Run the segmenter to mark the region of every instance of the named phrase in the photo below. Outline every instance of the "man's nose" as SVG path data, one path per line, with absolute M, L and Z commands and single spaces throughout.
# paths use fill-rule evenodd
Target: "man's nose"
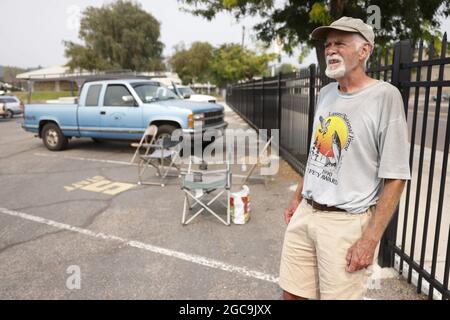
M 326 56 L 330 56 L 337 53 L 337 51 L 331 44 L 329 47 L 325 49 L 325 54 Z

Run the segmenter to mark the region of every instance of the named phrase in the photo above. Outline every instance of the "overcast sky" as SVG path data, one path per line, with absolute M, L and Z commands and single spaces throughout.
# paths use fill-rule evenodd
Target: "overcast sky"
M 2 44 L 0 52 L 0 65 L 8 65 L 26 68 L 40 65 L 44 67 L 65 64 L 63 40 L 78 41 L 78 33 L 77 12 L 82 11 L 88 6 L 100 6 L 113 1 L 109 0 L 1 0 L 0 5 L 0 11 L 3 15 L 0 19 L 0 37 Z M 252 32 L 252 26 L 257 22 L 257 18 L 247 18 L 237 23 L 230 14 L 220 14 L 211 22 L 199 17 L 180 11 L 180 4 L 175 0 L 139 0 L 144 10 L 151 13 L 161 24 L 161 40 L 165 44 L 164 55 L 167 56 L 173 53 L 173 46 L 183 41 L 188 45 L 195 41 L 207 41 L 214 45 L 233 42 L 240 43 L 242 38 L 242 26 L 246 26 L 246 45 L 252 46 L 251 36 Z M 313 53 L 303 63 L 308 64 L 316 61 Z M 446 20 L 442 30 L 450 32 L 450 21 Z M 283 61 L 295 63 L 297 58 L 284 56 Z

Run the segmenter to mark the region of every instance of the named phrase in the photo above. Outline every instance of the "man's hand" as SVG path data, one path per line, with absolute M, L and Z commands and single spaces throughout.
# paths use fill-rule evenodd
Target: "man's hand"
M 346 272 L 354 272 L 369 266 L 373 263 L 375 251 L 378 244 L 378 242 L 374 240 L 362 237 L 351 247 L 349 249 L 346 257 L 347 263 Z
M 358 241 L 349 249 L 346 257 L 347 263 L 346 271 L 353 272 L 365 268 L 373 263 L 374 254 L 377 246 L 383 234 L 385 229 L 389 222 L 398 204 L 405 185 L 405 180 L 393 179 L 385 179 L 383 190 L 377 203 L 375 213 L 371 218 L 367 227 Z
M 294 199 L 292 200 L 289 206 L 285 211 L 284 213 L 284 217 L 286 224 L 290 224 L 289 223 L 294 213 L 301 201 L 302 200 Z

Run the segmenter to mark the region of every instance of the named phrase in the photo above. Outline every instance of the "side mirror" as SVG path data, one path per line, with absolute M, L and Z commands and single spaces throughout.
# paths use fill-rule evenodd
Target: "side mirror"
M 129 95 L 124 95 L 126 96 L 122 96 L 122 101 L 126 103 L 128 105 L 138 106 L 138 105 L 133 96 Z
M 125 102 L 129 103 L 130 102 L 134 102 L 134 98 L 130 95 L 125 95 L 127 96 L 122 96 L 122 101 Z

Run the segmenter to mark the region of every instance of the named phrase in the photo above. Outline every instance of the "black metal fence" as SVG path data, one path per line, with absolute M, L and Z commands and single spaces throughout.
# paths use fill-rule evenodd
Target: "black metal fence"
M 393 49 L 374 52 L 369 63 L 368 74 L 374 78 L 390 82 L 398 88 L 402 94 L 409 131 L 411 180 L 407 184 L 398 208 L 384 235 L 380 246 L 379 263 L 382 267 L 394 267 L 411 282 L 417 286 L 417 291 L 426 293 L 430 299 L 450 299 L 449 282 L 450 247 L 450 170 L 448 166 L 450 135 L 450 57 L 447 57 L 447 38 L 445 33 L 437 51 L 434 42 L 413 44 L 408 39 L 395 44 Z M 227 88 L 226 103 L 239 114 L 255 129 L 280 129 L 280 155 L 300 173 L 304 174 L 311 139 L 314 114 L 318 92 L 330 80 L 322 75 L 314 64 L 296 73 L 285 74 L 237 84 Z

